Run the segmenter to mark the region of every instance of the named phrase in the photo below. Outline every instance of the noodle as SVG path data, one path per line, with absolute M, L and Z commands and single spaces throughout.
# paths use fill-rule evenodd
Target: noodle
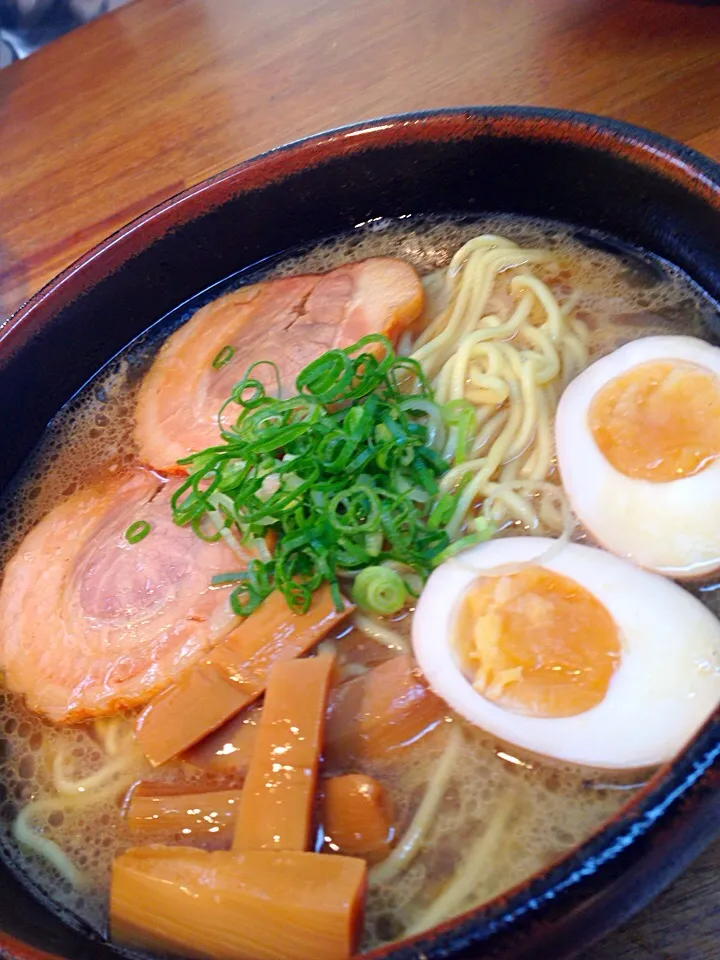
M 112 758 L 97 771 L 89 776 L 75 780 L 67 779 L 62 771 L 64 760 L 62 753 L 57 753 L 53 765 L 53 777 L 55 789 L 61 797 L 77 798 L 89 792 L 96 792 L 92 799 L 99 799 L 98 793 L 118 790 L 118 777 L 128 768 L 128 759 L 121 756 Z
M 111 757 L 117 756 L 123 745 L 119 738 L 121 730 L 121 725 L 116 718 L 103 718 L 96 721 L 94 725 L 94 731 L 102 746 L 106 754 Z
M 487 827 L 475 841 L 466 857 L 459 866 L 453 878 L 443 892 L 405 932 L 404 936 L 410 936 L 428 929 L 460 911 L 465 901 L 472 896 L 478 901 L 478 885 L 484 880 L 487 888 L 488 876 L 488 865 L 495 857 L 506 835 L 506 830 L 510 817 L 516 806 L 517 799 L 515 795 L 509 794 L 502 798 Z M 480 900 L 484 899 L 487 894 L 486 890 Z
M 14 838 L 18 844 L 32 851 L 47 860 L 57 871 L 64 878 L 76 889 L 81 889 L 85 881 L 85 874 L 78 870 L 69 858 L 54 841 L 38 832 L 32 826 L 32 820 L 42 814 L 57 811 L 63 804 L 54 799 L 31 802 L 22 810 L 13 823 L 12 832 Z
M 587 364 L 587 327 L 572 315 L 578 298 L 572 297 L 561 305 L 546 282 L 531 272 L 534 266 L 553 263 L 552 252 L 522 247 L 499 236 L 484 235 L 467 242 L 453 257 L 445 276 L 448 305 L 415 341 L 413 358 L 421 363 L 440 403 L 463 400 L 475 406 L 475 428 L 467 461 L 457 463 L 441 478 L 440 489 L 449 492 L 466 483 L 447 529 L 451 538 L 456 538 L 471 518 L 477 504 L 482 503 L 485 518 L 497 528 L 518 522 L 530 532 L 557 534 L 566 529 L 567 510 L 561 488 L 552 479 L 554 464 L 552 424 L 561 389 Z M 445 458 L 454 459 L 458 448 L 457 426 L 450 428 L 443 452 Z
M 463 743 L 463 738 L 459 728 L 453 723 L 445 749 L 437 765 L 425 794 L 406 832 L 387 859 L 372 870 L 370 878 L 373 883 L 386 884 L 392 880 L 412 862 L 420 851 L 423 842 L 431 827 L 433 819 L 444 796 Z
M 386 647 L 400 653 L 408 652 L 408 645 L 402 635 L 390 628 L 378 618 L 360 612 L 356 610 L 352 618 L 354 626 L 367 636 Z
M 36 826 L 41 817 L 47 824 L 52 813 L 62 814 L 78 807 L 100 803 L 125 792 L 136 778 L 138 757 L 131 728 L 120 718 L 96 721 L 94 729 L 105 755 L 104 763 L 92 774 L 73 780 L 68 778 L 64 771 L 64 757 L 61 750 L 55 755 L 52 766 L 52 788 L 55 795 L 31 801 L 19 813 L 12 826 L 12 833 L 17 843 L 43 858 L 55 868 L 59 874 L 79 890 L 87 881 L 86 875 L 77 868 L 56 842 L 42 832 L 46 828 Z

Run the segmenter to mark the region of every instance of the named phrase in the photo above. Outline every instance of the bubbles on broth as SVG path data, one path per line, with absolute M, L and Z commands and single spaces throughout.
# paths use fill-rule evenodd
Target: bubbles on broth
M 509 797 L 513 801 L 508 823 L 474 897 L 475 903 L 493 896 L 552 862 L 589 835 L 629 798 L 638 777 L 592 773 L 507 750 L 456 717 L 464 739 L 446 791 L 421 851 L 409 868 L 389 885 L 370 882 L 364 949 L 399 937 L 447 887 L 467 851 L 468 837 L 486 830 Z M 499 233 L 524 245 L 551 247 L 557 262 L 534 268 L 563 300 L 573 291 L 578 295 L 576 312 L 589 326 L 593 358 L 637 337 L 669 332 L 708 337 L 715 309 L 680 271 L 658 260 L 612 250 L 612 243 L 584 245 L 571 230 L 549 223 L 497 216 L 480 219 L 415 219 L 367 224 L 347 235 L 289 255 L 261 271 L 248 271 L 213 290 L 213 296 L 257 278 L 329 269 L 370 256 L 401 256 L 425 276 L 446 266 L 459 246 L 478 233 Z M 57 753 L 67 760 L 67 775 L 77 779 L 94 773 L 103 762 L 102 747 L 92 726 L 56 727 L 31 714 L 15 696 L 0 695 L 0 844 L 3 854 L 38 891 L 100 932 L 105 931 L 109 874 L 113 856 L 133 842 L 120 812 L 121 795 L 111 792 L 91 802 L 50 809 L 32 824 L 60 847 L 86 879 L 79 890 L 72 888 L 45 859 L 18 847 L 11 834 L 12 823 L 24 804 L 53 796 Z M 133 412 L 137 386 L 165 335 L 191 310 L 183 308 L 135 342 L 84 389 L 50 424 L 39 446 L 0 509 L 0 563 L 4 563 L 27 532 L 54 505 L 108 471 L 119 471 L 134 461 Z M 394 799 L 399 835 L 406 829 L 442 754 L 451 724 L 447 723 L 402 755 L 402 761 L 364 765 L 364 771 L 378 777 Z M 159 779 L 185 778 L 191 784 L 198 773 L 173 763 L 151 775 Z M 698 594 L 717 614 L 719 592 L 705 585 Z M 366 639 L 355 672 L 374 659 Z M 142 760 L 129 769 L 135 778 L 150 775 Z M 408 619 L 392 626 L 408 632 Z
M 392 798 L 395 808 L 397 835 L 401 840 L 437 771 L 453 727 L 461 734 L 461 746 L 441 802 L 432 817 L 429 831 L 411 865 L 387 882 L 375 882 L 370 869 L 363 949 L 369 949 L 396 938 L 415 926 L 465 864 L 473 841 L 492 830 L 495 819 L 508 810 L 507 828 L 494 848 L 480 882 L 474 888 L 474 895 L 458 905 L 456 913 L 488 900 L 552 863 L 584 840 L 631 797 L 631 793 L 647 779 L 643 771 L 596 771 L 537 757 L 498 742 L 449 710 L 446 722 L 426 736 L 420 743 L 400 750 L 387 760 L 359 762 L 346 769 L 329 769 L 327 773 L 358 771 L 377 777 Z M 345 651 L 367 644 L 367 640 L 346 633 L 338 643 L 339 664 L 345 663 Z M 393 629 L 409 641 L 410 617 L 394 619 Z
M 139 379 L 133 376 L 133 366 L 124 356 L 111 363 L 101 376 L 92 382 L 51 421 L 37 449 L 27 463 L 18 482 L 0 506 L 0 565 L 4 565 L 28 531 L 55 505 L 70 496 L 79 488 L 133 463 L 136 451 L 132 436 L 134 403 Z
M 646 257 L 619 244 L 616 253 L 613 241 L 593 241 L 593 234 L 579 232 L 586 242 L 578 238 L 575 231 L 561 225 L 511 216 L 499 215 L 476 219 L 410 219 L 399 224 L 388 221 L 370 224 L 353 234 L 321 243 L 310 252 L 286 258 L 272 273 L 279 275 L 329 270 L 345 262 L 352 262 L 372 256 L 394 256 L 409 261 L 423 276 L 445 268 L 458 248 L 480 233 L 499 234 L 523 246 L 548 248 L 557 254 L 557 263 L 534 266 L 534 270 L 555 290 L 576 291 L 580 294 L 575 314 L 585 320 L 591 330 L 590 351 L 594 359 L 637 337 L 671 333 L 709 337 L 709 320 L 718 315 L 705 295 L 677 268 L 655 257 Z
M 0 762 L 0 798 L 0 844 L 4 856 L 40 891 L 60 906 L 78 915 L 93 928 L 102 932 L 106 922 L 105 896 L 114 850 L 129 843 L 119 813 L 117 795 L 96 793 L 85 801 L 81 796 L 68 802 L 58 801 L 53 769 L 60 754 L 65 776 L 79 779 L 97 771 L 103 760 L 103 752 L 90 724 L 64 728 L 56 727 L 32 713 L 12 694 L 4 693 L 0 698 L 0 735 L 4 739 Z M 18 849 L 13 837 L 13 825 L 22 808 L 37 801 L 37 810 L 29 822 L 30 828 L 40 836 L 51 838 L 84 878 L 78 889 L 42 856 L 26 847 Z M 144 763 L 139 763 L 138 771 L 144 768 Z
M 455 912 L 470 908 L 502 893 L 533 873 L 553 863 L 574 846 L 581 842 L 628 799 L 631 792 L 619 778 L 612 789 L 597 789 L 593 774 L 535 759 L 523 758 L 511 747 L 506 754 L 497 744 L 462 720 L 455 719 L 462 729 L 464 742 L 444 798 L 422 850 L 409 869 L 386 885 L 372 885 L 372 872 L 366 917 L 365 948 L 380 944 L 390 936 L 395 938 L 421 921 L 424 913 L 455 877 L 461 865 L 466 865 L 473 839 L 487 833 L 506 805 L 510 808 L 507 826 L 490 855 L 473 895 L 461 902 Z M 404 819 L 421 798 L 447 738 L 447 730 L 437 732 L 428 747 L 409 752 L 395 770 L 396 783 L 389 772 L 384 781 L 408 799 Z M 375 773 L 382 779 L 380 768 Z

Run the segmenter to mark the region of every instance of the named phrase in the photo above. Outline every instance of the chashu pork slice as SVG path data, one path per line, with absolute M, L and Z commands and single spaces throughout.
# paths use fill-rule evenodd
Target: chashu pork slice
M 26 537 L 6 568 L 0 592 L 0 661 L 10 690 L 24 695 L 30 708 L 57 722 L 84 720 L 141 705 L 188 669 L 238 622 L 228 604 L 228 588 L 211 588 L 212 576 L 240 569 L 246 565 L 224 541 L 209 543 L 196 536 L 190 528 L 173 524 L 170 499 L 179 481 L 166 482 L 148 470 L 137 468 L 80 490 L 50 511 Z M 129 543 L 125 533 L 136 520 L 150 523 L 150 531 L 140 542 Z
M 285 397 L 295 394 L 295 378 L 302 368 L 327 350 L 350 345 L 369 333 L 384 333 L 394 342 L 403 330 L 423 312 L 423 290 L 417 273 L 410 265 L 396 258 L 374 258 L 337 268 L 329 273 L 281 278 L 251 285 L 220 297 L 203 308 L 165 342 L 141 386 L 137 403 L 135 436 L 142 461 L 159 470 L 174 470 L 179 459 L 220 442 L 217 412 L 253 362 L 270 361 L 276 364 Z M 272 391 L 275 379 L 270 367 L 264 364 L 252 373 Z M 213 366 L 214 359 L 232 347 L 232 358 L 221 366 Z

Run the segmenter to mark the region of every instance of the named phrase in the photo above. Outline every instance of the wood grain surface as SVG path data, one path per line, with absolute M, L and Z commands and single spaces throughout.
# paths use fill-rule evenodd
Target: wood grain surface
M 452 105 L 517 103 L 574 108 L 611 115 L 669 134 L 720 160 L 720 6 L 653 0 L 136 0 L 0 72 L 0 320 L 73 259 L 134 216 L 178 190 L 273 145 L 333 126 L 388 113 Z M 658 900 L 624 928 L 584 954 L 586 960 L 715 960 L 720 957 L 720 842 Z

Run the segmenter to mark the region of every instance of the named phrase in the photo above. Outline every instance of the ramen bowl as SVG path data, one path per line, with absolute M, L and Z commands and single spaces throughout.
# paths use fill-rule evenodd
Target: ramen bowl
M 582 114 L 510 107 L 459 109 L 381 119 L 325 133 L 264 154 L 189 189 L 137 219 L 69 267 L 0 328 L 0 419 L 4 426 L 0 484 L 6 486 L 38 440 L 47 422 L 94 374 L 137 335 L 184 302 L 248 266 L 362 225 L 418 215 L 512 214 L 560 221 L 595 237 L 595 232 L 615 238 L 617 249 L 644 249 L 677 265 L 711 297 L 720 301 L 720 166 L 661 136 L 618 122 Z M 716 712 L 678 757 L 660 769 L 612 820 L 558 863 L 494 900 L 416 937 L 366 954 L 377 959 L 570 957 L 649 901 L 702 850 L 720 829 L 720 710 Z M 109 960 L 124 953 L 53 909 L 10 865 L 0 865 L 0 952 L 9 957 Z

